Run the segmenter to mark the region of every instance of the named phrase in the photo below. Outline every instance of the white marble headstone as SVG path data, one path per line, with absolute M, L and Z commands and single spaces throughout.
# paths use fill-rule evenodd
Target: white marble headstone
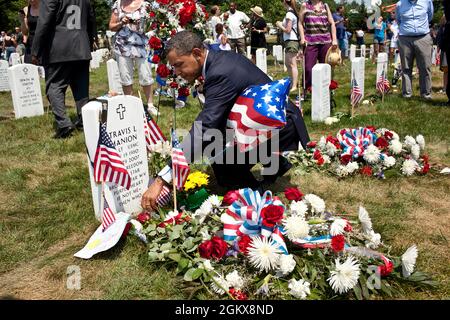
M 365 46 L 364 44 L 360 46 L 360 51 L 361 49 L 360 53 L 360 57 L 361 57 L 365 58 L 366 56 L 366 44 Z
M 19 53 L 14 52 L 13 54 L 12 52 L 9 58 L 9 62 L 11 66 L 18 65 L 16 64 L 21 64 L 21 59 Z
M 267 52 L 265 48 L 261 48 L 256 50 L 256 65 L 265 73 L 267 73 Z
M 8 71 L 9 84 L 11 91 L 15 114 L 15 118 L 29 117 L 34 116 L 43 115 L 44 113 L 43 103 L 41 91 L 40 80 L 37 66 L 30 64 L 19 64 L 9 68 Z
M 91 53 L 92 59 L 90 61 L 90 68 L 92 69 L 96 69 L 100 67 L 100 64 L 98 55 L 98 51 L 95 51 Z
M 331 80 L 331 66 L 328 64 L 316 64 L 312 70 L 312 122 L 319 122 L 323 121 L 330 116 L 330 92 L 329 87 Z
M 373 59 L 374 53 L 374 45 L 372 45 L 374 44 L 370 45 L 369 58 L 372 59 Z
M 281 62 L 283 61 L 283 47 L 280 45 L 274 45 L 273 48 L 273 55 L 276 61 Z
M 10 91 L 8 72 L 9 65 L 7 61 L 5 60 L 1 60 L 0 58 L 0 92 L 3 91 Z
M 118 62 L 113 59 L 111 59 L 107 61 L 107 69 L 108 79 L 109 89 L 110 91 L 114 91 L 120 94 L 123 94 L 123 89 L 121 83 L 119 71 L 118 66 Z
M 388 78 L 388 54 L 384 52 L 380 52 L 377 57 L 377 73 L 375 83 L 380 78 L 381 74 L 383 71 L 384 69 L 385 75 L 384 73 L 385 78 Z
M 247 46 L 246 49 L 246 54 L 248 59 L 251 59 L 252 58 L 251 51 L 251 46 Z
M 433 45 L 432 52 L 432 65 L 436 65 L 437 61 L 437 46 L 435 45 Z
M 145 138 L 144 133 L 144 114 L 142 100 L 136 97 L 130 96 L 117 96 L 110 98 L 105 98 L 108 102 L 107 125 L 107 131 L 117 151 L 121 156 L 124 163 L 132 179 L 130 191 L 113 183 L 105 183 L 105 197 L 108 204 L 114 213 L 123 212 L 133 215 L 140 213 L 142 209 L 140 204 L 142 195 L 147 189 L 149 181 L 148 164 Z M 91 101 L 82 108 L 82 116 L 83 120 L 86 145 L 88 153 L 88 162 L 93 202 L 96 217 L 100 220 L 101 216 L 100 210 L 101 190 L 101 184 L 97 184 L 94 179 L 92 163 L 94 159 L 99 136 L 99 122 L 102 105 L 97 101 Z
M 350 56 L 349 54 L 350 61 L 354 61 L 353 60 L 356 56 L 356 45 L 352 44 L 350 46 Z
M 359 57 L 352 60 L 352 71 L 351 79 L 355 78 L 360 89 L 363 97 L 364 99 L 365 69 L 365 58 L 361 57 Z

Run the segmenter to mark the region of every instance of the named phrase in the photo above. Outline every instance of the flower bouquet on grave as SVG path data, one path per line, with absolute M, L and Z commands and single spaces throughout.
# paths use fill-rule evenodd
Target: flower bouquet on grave
M 341 178 L 357 174 L 377 177 L 383 179 L 388 175 L 401 174 L 407 176 L 417 174 L 422 175 L 428 173 L 430 169 L 429 158 L 424 152 L 425 142 L 423 135 L 419 135 L 415 138 L 407 135 L 402 141 L 397 133 L 392 130 L 382 128 L 366 127 L 341 129 L 336 136 L 323 136 L 317 141 L 310 141 L 306 149 L 286 155 L 294 165 L 296 173 L 301 174 L 308 172 L 310 168 L 329 172 Z
M 208 199 L 209 195 L 207 188 L 209 181 L 209 175 L 200 171 L 196 171 L 188 175 L 187 179 L 183 188 L 183 192 L 178 193 L 178 202 L 180 207 L 184 207 L 188 210 L 196 210 Z
M 338 82 L 334 80 L 331 80 L 329 87 L 330 91 L 330 109 L 333 110 L 337 107 L 336 103 L 334 99 L 335 91 L 339 86 Z
M 169 141 L 159 141 L 155 143 L 148 146 L 148 155 L 149 175 L 152 177 L 156 177 L 159 172 L 166 166 L 168 162 L 171 157 L 171 147 Z
M 148 256 L 151 263 L 163 262 L 166 266 L 172 263 L 177 272 L 184 280 L 184 289 L 193 295 L 200 290 L 216 297 L 225 295 L 235 300 L 256 299 L 320 299 L 343 298 L 370 299 L 379 296 L 392 297 L 408 284 L 427 287 L 437 285 L 426 274 L 414 270 L 418 252 L 414 244 L 400 257 L 390 254 L 391 249 L 382 243 L 380 234 L 375 232 L 369 214 L 361 206 L 357 215 L 336 214 L 326 209 L 325 201 L 315 194 L 303 195 L 297 188 L 291 188 L 283 195 L 277 196 L 268 191 L 261 194 L 248 188 L 229 192 L 221 199 L 214 195 L 208 197 L 196 211 L 170 212 L 164 216 L 147 221 L 143 232 L 151 239 L 148 243 Z

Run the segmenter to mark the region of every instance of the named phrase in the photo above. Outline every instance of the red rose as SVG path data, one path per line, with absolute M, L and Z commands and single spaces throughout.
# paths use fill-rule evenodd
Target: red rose
M 232 191 L 228 191 L 223 198 L 222 203 L 222 204 L 226 205 L 230 205 L 239 199 L 239 194 L 238 190 L 234 190 Z
M 212 253 L 213 245 L 211 241 L 210 240 L 206 240 L 208 241 L 205 241 L 199 245 L 198 250 L 201 257 L 206 259 L 210 259 Z
M 159 63 L 161 59 L 160 58 L 158 55 L 153 55 L 152 59 L 151 60 L 152 63 L 157 64 Z
M 190 92 L 189 88 L 187 87 L 180 87 L 178 90 L 178 96 L 185 96 L 185 97 L 189 96 Z
M 174 28 L 173 31 L 172 29 L 170 33 L 172 37 L 177 33 L 177 32 Z
M 152 29 L 150 30 L 154 30 L 157 29 L 158 24 L 155 22 L 152 23 L 150 28 Z
M 393 270 L 393 265 L 392 261 L 391 261 L 387 259 L 383 259 L 385 263 L 385 264 L 378 267 L 378 272 L 379 270 L 380 275 L 384 277 L 389 275 Z
M 150 18 L 154 18 L 156 15 L 156 13 L 152 11 L 149 13 Z
M 152 36 L 149 41 L 149 44 L 150 48 L 155 49 L 160 49 L 162 48 L 162 44 L 161 40 L 157 37 L 156 36 Z
M 345 243 L 345 239 L 343 235 L 335 235 L 337 236 L 333 236 L 331 240 L 331 244 L 332 250 L 336 253 L 342 251 L 344 248 Z
M 157 74 L 162 78 L 167 78 L 168 75 L 169 77 L 170 72 L 169 68 L 164 64 L 160 64 L 157 69 Z
M 229 293 L 232 295 L 234 299 L 239 300 L 248 300 L 248 296 L 243 292 L 241 290 L 237 290 L 233 288 L 231 288 L 230 290 L 229 288 Z
M 228 245 L 222 238 L 215 236 L 211 238 L 212 248 L 211 256 L 215 259 L 220 259 L 227 253 L 228 249 Z
M 335 80 L 331 80 L 329 87 L 330 90 L 334 90 L 338 88 L 338 84 Z
M 171 88 L 177 89 L 179 85 L 178 84 L 178 83 L 174 81 L 175 82 L 171 82 L 170 85 Z
M 351 225 L 347 220 L 347 224 L 345 228 L 344 229 L 345 232 L 351 232 L 353 230 Z
M 151 219 L 151 217 L 147 212 L 143 212 L 141 213 L 137 216 L 137 220 L 141 223 L 143 224 L 144 223 Z
M 321 158 L 317 159 L 317 163 L 320 167 L 321 166 L 323 165 L 325 160 L 324 159 L 323 157 L 319 157 Z
M 361 174 L 368 176 L 372 176 L 373 172 L 372 173 L 372 168 L 369 166 L 364 166 L 363 168 L 362 166 L 360 173 L 361 171 Z
M 310 148 L 315 148 L 317 144 L 317 142 L 315 141 L 311 141 L 307 143 L 307 147 Z
M 318 159 L 322 158 L 322 155 L 320 151 L 319 150 L 315 150 L 313 154 L 313 158 L 314 160 L 318 160 Z
M 268 205 L 268 206 L 264 208 L 261 210 L 261 214 L 262 220 L 264 225 L 271 227 L 272 227 L 276 224 L 282 220 L 284 211 L 283 207 L 274 205 Z
M 375 146 L 381 149 L 385 149 L 388 148 L 389 144 L 387 140 L 383 137 L 380 137 L 376 140 L 375 145 Z
M 385 131 L 384 135 L 386 139 L 391 140 L 393 137 L 393 133 L 389 131 Z
M 248 235 L 242 235 L 238 241 L 238 245 L 240 252 L 241 252 L 245 255 L 249 254 L 248 253 L 248 249 L 252 240 Z
M 343 154 L 345 155 L 341 155 L 340 160 L 341 164 L 346 165 L 352 160 L 352 156 L 349 154 Z
M 298 188 L 293 187 L 291 188 L 286 188 L 284 192 L 285 196 L 288 200 L 291 200 L 300 201 L 304 195 Z
M 425 163 L 423 167 L 422 172 L 423 174 L 427 174 L 429 172 L 430 168 L 430 167 L 429 163 Z
M 369 131 L 375 132 L 376 131 L 376 127 L 374 126 L 366 126 L 366 129 L 371 130 Z
M 130 224 L 132 223 L 127 223 L 125 227 L 121 237 L 124 238 L 128 235 L 129 231 L 130 230 L 132 225 Z

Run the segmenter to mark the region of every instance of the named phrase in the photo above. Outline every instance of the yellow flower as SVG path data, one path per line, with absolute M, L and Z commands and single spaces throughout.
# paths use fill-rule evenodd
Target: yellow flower
M 189 175 L 186 182 L 185 187 L 185 191 L 186 191 L 207 185 L 209 181 L 209 175 L 206 174 L 199 171 L 197 171 L 190 174 Z
M 196 187 L 195 183 L 192 182 L 188 180 L 188 182 L 187 180 L 184 186 L 185 191 L 188 191 L 195 188 Z

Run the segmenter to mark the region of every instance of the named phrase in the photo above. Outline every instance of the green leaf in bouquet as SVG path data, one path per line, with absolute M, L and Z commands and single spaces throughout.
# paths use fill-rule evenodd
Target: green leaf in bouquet
M 391 286 L 386 282 L 388 281 L 381 281 L 381 288 L 382 292 L 386 294 L 391 297 L 392 297 L 392 291 Z
M 151 262 L 153 262 L 159 260 L 158 257 L 158 253 L 153 251 L 151 251 L 148 253 L 148 257 Z
M 363 300 L 363 298 L 361 288 L 359 284 L 360 283 L 356 283 L 356 284 L 353 288 L 353 290 L 357 299 L 359 300 Z
M 188 269 L 184 275 L 184 277 L 183 277 L 185 281 L 189 281 L 187 282 L 193 281 L 193 276 L 195 271 L 199 269 L 195 268 L 191 268 L 189 269 Z
M 369 289 L 368 291 L 367 284 L 367 280 L 366 278 L 362 273 L 359 278 L 359 282 L 362 290 L 362 294 L 364 298 L 364 299 L 369 300 L 370 298 Z
M 158 227 L 156 228 L 157 232 L 161 234 L 166 233 L 166 229 L 164 228 Z
M 188 237 L 183 244 L 182 247 L 186 249 L 187 250 L 193 249 L 191 248 L 195 245 L 194 241 L 194 238 L 192 237 Z
M 163 243 L 160 248 L 161 251 L 166 251 L 171 249 L 172 248 L 172 244 L 169 242 L 165 242 L 167 243 Z
M 192 279 L 195 280 L 199 278 L 204 272 L 205 270 L 201 268 L 197 268 L 197 270 L 196 268 L 192 274 Z
M 190 261 L 189 260 L 185 258 L 181 258 L 178 262 L 177 271 L 177 273 L 179 273 L 186 269 L 188 266 Z
M 156 225 L 154 224 L 150 224 L 145 228 L 144 232 L 146 233 L 150 233 L 148 232 L 152 231 L 156 230 Z
M 145 232 L 151 237 L 156 236 L 156 231 L 149 231 L 151 232 Z
M 187 249 L 186 252 L 189 253 L 196 251 L 198 247 L 198 245 L 194 244 L 194 245 L 191 249 Z
M 177 239 L 180 238 L 180 232 L 177 230 L 175 230 L 171 232 L 169 236 L 169 241 L 172 241 Z
M 168 256 L 168 258 L 176 262 L 179 262 L 181 258 L 181 254 L 179 253 L 170 253 L 166 256 Z

